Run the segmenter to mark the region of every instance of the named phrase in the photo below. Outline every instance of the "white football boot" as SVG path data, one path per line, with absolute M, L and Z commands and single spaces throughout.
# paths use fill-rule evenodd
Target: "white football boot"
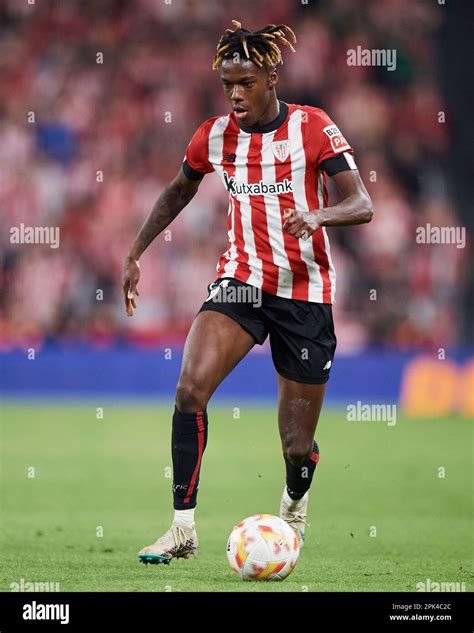
M 290 525 L 297 536 L 300 548 L 302 548 L 304 544 L 305 527 L 310 525 L 306 522 L 309 493 L 307 491 L 301 500 L 292 500 L 288 495 L 285 484 L 280 506 L 280 518 Z
M 173 524 L 169 530 L 153 544 L 142 549 L 138 554 L 140 561 L 146 564 L 158 564 L 160 563 L 169 564 L 172 558 L 182 558 L 187 559 L 196 554 L 199 543 L 194 522 L 191 529 L 179 524 Z

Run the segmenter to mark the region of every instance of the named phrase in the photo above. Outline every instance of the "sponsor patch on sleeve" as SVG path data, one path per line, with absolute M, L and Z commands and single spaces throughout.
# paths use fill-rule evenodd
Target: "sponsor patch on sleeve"
M 330 140 L 331 146 L 334 152 L 338 153 L 346 150 L 351 148 L 350 146 L 336 125 L 332 124 L 323 128 L 323 132 L 327 135 Z

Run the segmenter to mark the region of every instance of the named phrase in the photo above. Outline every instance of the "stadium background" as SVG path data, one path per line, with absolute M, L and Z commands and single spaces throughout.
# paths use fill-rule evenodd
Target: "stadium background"
M 328 230 L 337 276 L 337 301 L 334 308 L 338 349 L 327 397 L 329 422 L 351 441 L 406 452 L 407 433 L 411 436 L 407 459 L 412 459 L 421 443 L 426 456 L 452 452 L 453 463 L 469 464 L 468 448 L 471 432 L 466 424 L 473 412 L 472 299 L 473 278 L 469 239 L 465 247 L 416 243 L 418 226 L 473 226 L 469 181 L 468 104 L 458 96 L 464 79 L 462 28 L 448 8 L 434 1 L 393 0 L 271 1 L 111 0 L 26 3 L 9 0 L 1 4 L 0 164 L 1 252 L 0 339 L 4 404 L 2 453 L 4 507 L 13 517 L 4 523 L 4 533 L 20 534 L 23 519 L 20 500 L 35 505 L 19 474 L 38 458 L 26 438 L 67 464 L 71 438 L 78 439 L 85 470 L 91 468 L 96 482 L 120 478 L 118 461 L 133 432 L 149 437 L 144 455 L 152 482 L 156 458 L 168 465 L 169 419 L 184 339 L 225 247 L 226 194 L 215 175 L 207 176 L 195 198 L 171 226 L 171 241 L 160 236 L 142 257 L 139 306 L 132 320 L 125 316 L 121 286 L 122 264 L 128 247 L 163 187 L 176 174 L 193 131 L 205 119 L 228 110 L 211 62 L 218 38 L 234 17 L 253 30 L 269 22 L 290 24 L 298 38 L 295 55 L 285 49 L 277 95 L 286 101 L 320 106 L 329 113 L 355 149 L 358 166 L 374 203 L 375 215 L 370 225 Z M 268 347 L 254 349 L 216 393 L 217 412 L 230 411 L 265 403 L 248 415 L 249 431 L 265 419 L 274 432 L 276 383 Z M 381 431 L 347 425 L 344 406 L 357 401 L 401 404 L 398 439 L 384 438 Z M 60 227 L 60 248 L 10 243 L 10 229 L 21 225 Z M 357 48 L 397 50 L 397 68 L 347 66 L 347 50 Z M 114 450 L 83 419 L 105 406 L 104 419 L 133 422 Z M 125 524 L 132 542 L 144 536 L 135 523 Z M 159 400 L 164 408 L 140 409 L 145 399 Z M 225 446 L 224 430 L 215 428 L 215 447 Z M 133 486 L 143 489 L 144 471 L 137 470 Z M 469 484 L 459 472 L 458 491 L 469 492 Z M 407 486 L 413 475 L 412 462 L 406 468 Z M 270 456 L 253 454 L 263 467 Z M 138 469 L 142 447 L 135 446 Z M 451 522 L 460 506 L 444 517 Z M 61 504 L 71 491 L 63 489 Z

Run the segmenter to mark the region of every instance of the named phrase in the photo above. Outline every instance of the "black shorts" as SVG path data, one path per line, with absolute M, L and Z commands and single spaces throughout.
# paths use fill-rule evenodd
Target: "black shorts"
M 280 375 L 294 381 L 311 384 L 321 384 L 327 382 L 332 364 L 337 342 L 334 330 L 331 305 L 284 298 L 270 294 L 233 278 L 220 278 L 208 285 L 209 295 L 198 312 L 210 310 L 225 314 L 237 322 L 252 335 L 258 344 L 262 344 L 269 334 L 272 357 L 275 368 Z

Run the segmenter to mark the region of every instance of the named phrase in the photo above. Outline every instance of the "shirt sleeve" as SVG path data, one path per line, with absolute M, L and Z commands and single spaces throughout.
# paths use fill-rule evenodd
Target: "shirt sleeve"
M 322 109 L 315 109 L 312 121 L 313 144 L 319 148 L 315 162 L 315 166 L 324 170 L 328 175 L 332 176 L 339 172 L 351 169 L 358 169 L 353 157 L 354 151 L 338 127 Z
M 357 170 L 358 168 L 352 155 L 349 151 L 345 151 L 340 154 L 326 159 L 320 163 L 321 168 L 325 171 L 327 175 L 332 177 L 341 172 L 349 170 Z
M 186 176 L 192 180 L 197 180 L 201 178 L 207 173 L 211 173 L 215 169 L 209 160 L 209 136 L 212 125 L 212 120 L 205 122 L 199 126 L 189 142 L 183 162 L 183 170 Z

